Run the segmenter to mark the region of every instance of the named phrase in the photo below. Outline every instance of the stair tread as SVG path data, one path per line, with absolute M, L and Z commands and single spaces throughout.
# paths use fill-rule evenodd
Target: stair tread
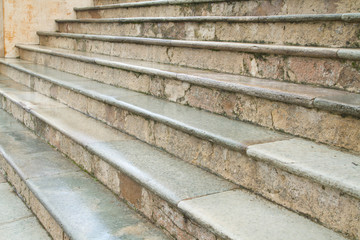
M 271 44 L 245 43 L 235 42 L 198 41 L 169 39 L 141 37 L 119 36 L 87 34 L 72 33 L 43 31 L 39 31 L 36 33 L 40 36 L 50 36 L 71 38 L 78 39 L 89 39 L 110 42 L 143 44 L 167 46 L 172 47 L 184 47 L 217 50 L 233 51 L 257 53 L 280 54 L 295 56 L 300 56 L 322 58 L 322 57 L 346 59 L 351 60 L 360 60 L 360 49 L 338 48 L 322 47 L 300 46 L 295 46 Z
M 244 190 L 238 190 L 234 193 L 237 197 L 236 202 L 229 198 L 227 202 L 221 203 L 221 209 L 225 208 L 229 211 L 235 213 L 244 212 L 248 212 L 247 218 L 247 224 L 251 224 L 255 232 L 248 232 L 246 226 L 240 229 L 238 223 L 243 221 L 242 216 L 225 214 L 212 204 L 216 202 L 217 205 L 219 197 L 223 196 L 227 191 L 217 194 L 211 194 L 204 197 L 200 196 L 196 198 L 184 200 L 180 202 L 179 207 L 188 214 L 192 214 L 194 218 L 199 218 L 203 224 L 210 227 L 221 236 L 232 237 L 244 236 L 248 239 L 259 239 L 257 236 L 265 235 L 270 236 L 274 239 L 288 239 L 289 234 L 299 239 L 303 239 L 303 236 L 298 236 L 298 229 L 306 229 L 306 235 L 308 239 L 344 239 L 343 237 L 294 213 L 279 207 L 252 195 Z M 82 223 L 85 219 L 78 219 L 77 215 L 86 215 L 87 220 L 95 215 L 103 219 L 110 216 L 119 216 L 119 212 L 113 210 L 114 200 L 116 199 L 104 197 L 104 193 L 97 195 L 96 193 L 103 191 L 94 181 L 80 172 L 74 172 L 72 173 L 66 173 L 54 176 L 48 176 L 28 179 L 29 186 L 35 191 L 39 192 L 37 195 L 47 201 L 54 211 L 60 209 L 65 206 L 71 206 L 69 210 L 58 214 L 58 218 L 70 213 L 69 220 L 63 227 L 70 227 L 78 223 Z M 48 118 L 50 122 L 54 119 L 62 119 L 69 124 L 74 124 L 75 122 L 69 120 L 70 116 L 76 116 L 76 122 L 80 121 L 84 126 L 90 121 L 95 122 L 98 126 L 93 131 L 101 132 L 107 126 L 75 111 L 64 106 L 61 109 L 67 109 L 67 114 L 58 114 L 58 108 L 42 108 L 40 103 L 36 106 L 31 103 L 26 105 L 27 99 L 22 99 L 20 94 L 18 101 L 19 104 L 24 104 L 27 106 L 32 106 L 28 111 L 35 115 L 44 119 Z M 104 233 L 103 225 L 98 222 L 90 222 L 87 226 L 91 227 L 86 234 L 96 234 L 93 236 L 105 236 L 97 234 Z M 102 211 L 90 212 L 82 208 L 77 206 L 77 203 L 87 203 L 93 206 L 104 206 L 106 210 Z M 269 222 L 275 220 L 271 228 L 264 228 L 262 224 L 258 224 L 259 216 L 261 212 L 261 218 Z M 206 202 L 209 198 L 212 203 L 204 205 L 202 209 L 197 205 L 197 201 Z M 237 200 L 245 199 L 243 204 L 239 204 Z M 97 227 L 101 228 L 101 231 L 93 231 Z M 15 82 L 13 93 L 17 91 Z M 107 154 L 112 155 L 112 153 L 105 150 Z M 232 217 L 240 217 L 236 221 Z M 77 228 L 77 234 L 81 234 L 79 230 Z M 6 132 L 1 134 L 10 135 Z M 74 188 L 79 191 L 73 192 Z M 1 93 L 7 95 L 6 91 Z M 49 98 L 47 101 L 54 101 Z M 177 183 L 182 184 L 183 180 Z M 66 198 L 59 198 L 66 195 Z M 129 215 L 126 212 L 124 217 Z M 99 144 L 103 141 L 99 139 Z M 229 206 L 229 201 L 233 204 Z M 80 193 L 85 195 L 78 196 Z M 187 171 L 183 171 L 185 175 Z M 60 182 L 63 186 L 59 186 Z M 252 209 L 248 211 L 246 209 Z
M 355 22 L 360 22 L 360 13 L 336 13 L 334 14 L 304 14 L 282 15 L 260 16 L 201 16 L 179 17 L 140 17 L 118 18 L 111 18 L 89 19 L 57 19 L 56 22 L 61 23 L 81 22 L 88 23 L 102 23 L 125 22 L 187 22 L 185 21 L 195 22 L 257 22 L 261 23 L 262 22 L 268 23 L 273 22 L 303 22 L 326 21 L 332 21 Z
M 73 239 L 119 239 L 123 237 L 144 239 L 148 237 L 154 237 L 154 239 L 168 239 L 165 235 L 148 223 L 141 217 L 123 203 L 118 200 L 110 191 L 83 172 L 62 155 L 56 152 L 49 146 L 24 127 L 22 131 L 18 131 L 18 126 L 14 128 L 14 132 L 2 132 L 3 128 L 0 129 L 1 140 L 1 153 L 18 172 L 20 176 L 27 184 L 33 193 L 38 197 L 40 201 L 51 214 L 63 227 L 66 233 Z M 1 120 L 11 121 L 16 122 L 16 119 L 8 120 L 12 118 L 1 109 L 0 114 Z M 41 160 L 37 157 L 44 157 L 46 154 L 48 157 Z M 12 123 L 17 126 L 20 123 Z M 32 152 L 26 151 L 32 148 Z M 54 155 L 48 153 L 52 151 Z M 40 162 L 41 168 L 38 167 Z
M 174 124 L 183 124 L 191 127 L 191 135 L 195 131 L 202 133 L 207 133 L 212 136 L 221 140 L 228 138 L 232 141 L 224 141 L 232 146 L 240 146 L 241 149 L 245 148 L 248 154 L 263 161 L 271 162 L 275 165 L 294 173 L 314 179 L 318 182 L 338 188 L 353 196 L 360 197 L 360 188 L 358 185 L 360 175 L 356 164 L 360 164 L 360 157 L 358 156 L 332 149 L 332 148 L 312 142 L 284 135 L 259 127 L 250 124 L 228 119 L 214 114 L 169 102 L 147 95 L 120 88 L 115 87 L 97 82 L 92 80 L 66 73 L 43 66 L 37 66 L 22 60 L 6 60 L 20 67 L 29 71 L 43 76 L 51 81 L 56 82 L 66 87 L 99 99 L 106 102 L 108 99 L 110 104 L 125 103 L 125 107 L 135 106 L 138 111 L 151 114 L 150 115 L 154 113 L 156 117 L 165 115 L 166 118 L 172 120 Z M 47 112 L 49 116 L 49 122 L 59 122 L 58 117 L 61 118 L 62 113 L 51 113 L 52 109 Z M 72 128 L 71 132 L 82 128 L 83 124 L 67 124 Z M 312 149 L 312 151 L 306 150 L 314 155 L 304 155 L 303 150 L 300 146 Z M 284 159 L 279 150 L 283 146 L 283 154 L 289 157 Z M 287 143 L 294 147 L 294 151 L 285 147 Z M 327 163 L 328 167 L 324 168 L 321 164 L 315 164 L 318 162 Z M 83 136 L 83 139 L 91 139 L 95 137 Z M 112 146 L 109 146 L 109 156 L 111 156 Z M 353 173 L 350 175 L 342 176 L 345 172 Z M 61 79 L 71 79 L 71 82 L 67 81 Z M 311 162 L 315 157 L 316 163 Z M 216 133 L 213 129 L 220 129 Z M 93 126 L 89 129 L 98 129 Z M 333 155 L 337 157 L 332 158 L 328 158 Z M 108 153 L 102 153 L 106 157 Z M 285 140 L 292 138 L 289 142 Z M 43 99 L 38 102 L 45 102 Z M 112 137 L 108 133 L 106 136 Z M 262 146 L 271 146 L 266 148 Z M 82 123 L 79 119 L 77 122 Z M 206 124 L 198 124 L 202 122 Z M 97 135 L 96 131 L 93 135 Z
M 3 240 L 7 239 L 16 240 L 51 240 L 46 231 L 42 227 L 36 218 L 20 199 L 6 181 L 5 182 L 1 173 L 0 174 L 0 213 L 1 211 L 0 220 L 0 239 Z
M 132 70 L 167 77 L 178 79 L 181 81 L 218 88 L 226 90 L 239 92 L 268 99 L 297 104 L 302 106 L 319 108 L 343 114 L 349 114 L 355 116 L 360 116 L 360 94 L 351 93 L 344 91 L 324 88 L 307 85 L 296 84 L 264 79 L 221 73 L 210 71 L 159 63 L 130 59 L 125 59 L 112 56 L 84 52 L 33 45 L 18 45 L 19 48 L 67 57 L 104 65 L 112 67 L 118 67 L 127 70 Z

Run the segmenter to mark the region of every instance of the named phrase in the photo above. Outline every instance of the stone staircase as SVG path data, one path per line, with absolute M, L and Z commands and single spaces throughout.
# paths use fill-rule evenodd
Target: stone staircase
M 183 0 L 121 1 L 111 0 L 94 0 L 96 7 L 76 9 L 77 20 L 58 20 L 59 32 L 38 32 L 40 45 L 19 44 L 20 59 L 0 59 L 0 120 L 0 166 L 22 197 L 54 239 L 272 239 L 317 239 L 360 239 L 360 46 L 360 1 L 288 0 L 257 1 Z

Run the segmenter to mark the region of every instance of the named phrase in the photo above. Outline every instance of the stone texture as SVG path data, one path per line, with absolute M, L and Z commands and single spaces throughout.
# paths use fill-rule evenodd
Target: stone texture
M 279 102 L 275 103 L 272 101 L 239 94 L 234 95 L 223 91 L 213 90 L 206 88 L 200 88 L 196 85 L 188 89 L 185 96 L 178 101 L 184 104 L 188 104 L 195 107 L 205 108 L 207 110 L 229 116 L 229 117 L 252 122 L 263 126 L 272 128 L 319 141 L 325 143 L 357 151 L 359 147 L 357 143 L 359 135 L 354 131 L 350 136 L 347 129 L 359 129 L 358 125 L 359 123 L 357 119 L 352 117 L 346 116 L 335 115 L 325 111 L 320 111 L 313 109 L 304 108 L 300 106 L 283 104 Z M 158 94 L 156 96 L 165 97 L 164 87 L 163 84 L 157 85 L 161 89 L 156 89 L 155 83 L 158 83 L 159 79 L 154 79 L 154 83 L 150 89 L 151 93 Z M 318 92 L 314 89 L 307 89 L 307 95 L 303 95 L 305 99 L 324 95 L 323 91 Z M 207 95 L 207 99 L 202 99 L 203 94 Z M 93 110 L 92 116 L 99 117 L 100 114 L 93 115 Z M 121 113 L 122 119 L 126 113 Z M 329 95 L 335 93 L 330 90 Z M 118 125 L 125 124 L 120 122 Z M 106 107 L 107 110 L 112 108 Z M 88 103 L 88 100 L 83 101 Z M 127 87 L 128 85 L 122 86 Z
M 77 18 L 103 18 L 130 17 L 142 16 L 143 17 L 159 17 L 192 16 L 244 16 L 288 14 L 303 14 L 307 13 L 311 14 L 328 13 L 358 12 L 360 6 L 357 2 L 351 3 L 340 1 L 318 1 L 314 2 L 309 0 L 298 2 L 291 0 L 263 1 L 239 1 L 229 2 L 215 1 L 211 2 L 195 1 L 162 1 L 168 5 L 160 4 L 145 4 L 141 5 L 137 4 L 127 4 L 120 8 L 111 8 L 107 6 L 102 8 L 81 8 L 77 9 Z M 122 3 L 126 1 L 114 1 L 110 3 Z
M 280 210 L 277 206 L 271 204 L 258 197 L 250 196 L 246 192 L 237 190 L 238 191 L 231 191 L 190 200 L 184 201 L 179 204 L 180 208 L 187 212 L 188 214 L 193 215 L 197 214 L 197 219 L 204 224 L 212 225 L 217 233 L 224 237 L 232 239 L 265 239 L 269 237 L 279 239 L 288 239 L 290 233 L 293 239 L 344 239 L 343 237 L 321 226 L 315 225 L 309 220 L 301 217 L 290 211 L 283 209 Z M 308 236 L 310 231 L 313 236 Z M 233 206 L 230 210 L 227 206 Z M 254 224 L 259 222 L 263 224 Z
M 84 51 L 82 46 L 86 45 L 86 51 L 101 54 L 105 53 L 123 58 L 136 59 L 155 62 L 166 63 L 209 70 L 254 77 L 274 79 L 299 83 L 313 84 L 350 90 L 358 92 L 359 88 L 358 82 L 359 74 L 356 68 L 357 61 L 329 58 L 325 55 L 323 58 L 319 57 L 320 53 L 307 56 L 295 56 L 301 52 L 309 49 L 298 49 L 298 52 L 287 52 L 275 51 L 271 53 L 256 51 L 255 53 L 247 52 L 246 48 L 241 51 L 212 49 L 210 45 L 208 49 L 194 48 L 197 45 L 184 47 L 168 46 L 165 39 L 163 45 L 149 45 L 152 43 L 136 43 L 135 40 L 122 42 L 108 42 L 112 46 L 110 52 L 103 48 L 103 42 L 93 40 L 81 39 L 77 39 L 48 35 L 40 35 L 40 41 L 43 46 L 62 48 L 73 50 Z M 261 45 L 257 48 L 270 45 Z M 249 47 L 248 51 L 254 50 Z M 217 61 L 220 57 L 222 61 Z
M 242 15 L 248 14 L 249 15 L 264 15 L 287 14 L 302 14 L 307 13 L 311 14 L 320 13 L 334 13 L 355 12 L 359 11 L 360 7 L 358 2 L 337 0 L 325 1 L 327 0 L 318 1 L 314 2 L 309 0 L 299 2 L 299 1 L 294 0 L 261 1 L 253 0 L 255 1 L 240 1 L 241 5 L 237 2 L 230 2 L 226 4 L 222 3 L 208 4 L 208 5 L 212 11 L 224 10 L 217 15 L 227 15 L 231 13 L 236 14 L 237 11 L 246 11 Z M 93 4 L 98 5 L 118 4 L 125 3 L 142 2 L 145 0 L 95 0 Z M 192 10 L 195 14 L 202 15 L 206 14 L 208 10 L 201 7 L 199 8 L 195 6 Z M 184 3 L 195 2 L 190 0 L 191 1 L 168 1 L 173 3 L 180 2 Z M 183 13 L 187 13 L 187 11 L 183 11 Z M 204 6 L 201 3 L 200 6 Z M 141 14 L 137 14 L 142 16 Z
M 61 224 L 71 238 L 75 239 L 81 237 L 104 239 L 115 239 L 120 237 L 129 238 L 140 238 L 168 239 L 157 230 L 153 228 L 141 218 L 133 213 L 129 208 L 119 201 L 99 184 L 83 174 L 77 173 L 67 174 L 67 175 L 52 177 L 47 177 L 40 179 L 32 179 L 28 180 L 29 186 L 37 192 L 41 198 L 46 199 L 46 204 L 52 207 L 50 211 L 57 219 L 61 219 Z M 86 221 L 86 225 L 82 224 Z
M 176 132 L 172 128 L 164 129 L 158 128 L 166 126 L 150 123 L 153 129 L 159 129 L 158 136 L 154 135 L 158 146 L 162 147 L 172 153 L 171 148 L 176 155 L 181 155 L 183 159 L 205 167 L 210 166 L 220 172 L 225 177 L 257 192 L 276 202 L 319 219 L 325 225 L 341 231 L 350 236 L 358 236 L 356 222 L 344 219 L 352 219 L 353 214 L 357 212 L 357 202 L 352 198 L 333 189 L 324 188 L 320 185 L 302 178 L 289 174 L 271 166 L 250 159 L 241 153 L 232 151 L 226 148 L 214 145 L 206 141 L 202 142 L 198 139 L 185 134 L 183 137 L 180 131 Z M 13 112 L 18 119 L 25 119 L 24 111 L 21 112 L 19 107 L 8 102 L 5 106 L 6 110 Z M 173 143 L 165 140 L 173 138 L 168 138 L 167 134 L 172 134 L 176 135 L 186 151 L 179 149 L 177 145 L 174 149 Z M 303 197 L 299 197 L 298 193 L 302 191 L 301 189 L 308 189 Z M 323 209 L 331 209 L 336 213 L 336 217 Z M 338 204 L 333 204 L 333 198 L 338 199 Z M 46 124 L 40 123 L 41 129 L 46 127 Z M 190 150 L 185 146 L 192 146 L 194 151 Z M 183 157 L 184 152 L 191 154 Z M 164 139 L 163 145 L 161 145 L 160 139 Z M 344 206 L 351 207 L 344 211 Z M 38 123 L 29 125 L 37 127 Z M 291 185 L 291 191 L 287 191 Z M 134 203 L 139 204 L 132 198 Z M 315 189 L 310 192 L 309 189 Z
M 360 178 L 360 159 L 358 156 L 340 152 L 323 145 L 316 144 L 312 142 L 299 139 L 290 139 L 292 140 L 280 141 L 274 143 L 262 144 L 250 146 L 247 151 L 247 154 L 251 157 L 272 163 L 296 174 L 314 178 L 320 183 L 329 185 L 335 188 L 339 188 L 351 195 L 353 195 L 359 198 L 360 196 L 360 189 L 358 185 Z
M 350 23 L 338 21 L 302 22 L 276 22 L 272 23 L 262 22 L 258 23 L 248 22 L 242 22 L 236 23 L 223 21 L 205 22 L 187 21 L 185 20 L 180 22 L 168 20 L 168 22 L 163 21 L 127 22 L 102 22 L 86 21 L 80 20 L 77 22 L 73 21 L 58 21 L 60 32 L 73 33 L 110 35 L 122 36 L 145 37 L 150 37 L 172 39 L 207 41 L 220 41 L 262 43 L 288 45 L 298 45 L 336 47 L 356 47 L 360 44 L 357 34 L 358 23 Z
M 0 227 L 7 224 L 8 223 L 15 222 L 18 220 L 31 217 L 32 216 L 31 211 L 30 212 L 18 197 L 11 187 L 6 183 L 1 183 L 0 186 L 0 193 L 1 197 L 0 204 L 0 209 L 1 213 L 0 218 Z
M 89 145 L 89 149 L 98 155 L 102 159 L 107 161 L 116 166 L 120 170 L 130 177 L 135 179 L 144 186 L 156 193 L 171 204 L 175 205 L 181 200 L 228 190 L 238 187 L 237 186 L 214 176 L 202 170 L 173 157 L 170 155 L 155 149 L 148 145 L 137 141 L 120 141 L 118 142 L 106 142 L 93 144 Z M 107 171 L 108 166 L 104 166 L 102 171 Z M 120 177 L 120 183 L 122 178 L 127 179 L 128 177 Z
M 49 240 L 51 239 L 46 232 L 41 226 L 35 217 L 32 217 L 28 218 L 13 222 L 8 224 L 2 225 L 0 225 L 0 239 L 3 240 L 9 239 L 16 240 L 31 240 L 35 239 L 40 240 Z

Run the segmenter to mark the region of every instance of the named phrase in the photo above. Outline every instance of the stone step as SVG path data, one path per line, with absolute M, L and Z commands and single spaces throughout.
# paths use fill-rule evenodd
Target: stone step
M 2 77 L 0 89 L 2 100 L 2 107 L 56 147 L 82 165 L 90 167 L 87 171 L 92 172 L 104 183 L 108 185 L 147 216 L 154 220 L 178 239 L 216 239 L 212 232 L 222 239 L 264 239 L 269 236 L 273 239 L 288 239 L 288 235 L 295 239 L 345 239 L 339 235 L 307 219 L 241 189 L 233 189 L 234 185 L 229 183 L 132 138 L 82 114 L 10 80 Z M 43 161 L 45 166 L 41 170 L 37 167 L 42 159 L 31 155 L 40 144 L 32 134 L 28 132 L 23 137 L 24 131 L 9 131 L 9 127 L 5 125 L 5 137 L 1 137 L 2 149 L 9 150 L 5 155 L 10 164 L 2 161 L 7 171 L 29 176 L 29 188 L 37 190 L 46 189 L 44 195 L 54 201 L 65 201 L 59 199 L 62 192 L 66 192 L 70 189 L 82 189 L 89 185 L 94 185 L 93 180 L 86 184 L 83 175 L 70 162 L 53 164 L 52 161 Z M 68 169 L 66 173 L 32 179 L 30 174 L 42 172 L 54 172 L 54 165 L 63 169 Z M 115 204 L 97 198 L 91 202 L 95 208 L 100 204 L 110 208 Z M 70 195 L 65 202 L 81 203 L 82 198 Z M 25 158 L 11 157 L 16 146 Z M 62 182 L 70 185 L 66 187 L 56 188 L 56 195 L 53 188 Z M 139 232 L 131 227 L 116 232 Z M 84 210 L 75 205 L 71 208 L 76 213 L 75 209 Z M 111 216 L 120 216 L 117 212 L 112 211 Z M 184 234 L 181 230 L 194 234 L 190 236 Z M 33 167 L 27 166 L 35 160 Z M 347 217 L 347 223 L 352 221 Z M 31 145 L 23 147 L 25 143 Z M 66 167 L 68 163 L 73 167 Z M 83 220 L 77 222 L 87 223 Z
M 26 206 L 16 194 L 11 186 L 7 183 L 0 167 L 0 213 L 0 239 L 3 240 L 11 239 L 12 240 L 49 240 L 51 239 L 45 230 L 40 224 L 34 215 Z
M 68 159 L 47 144 L 43 142 L 31 132 L 2 110 L 0 110 L 0 166 L 6 173 L 9 180 L 46 229 L 54 239 L 129 239 L 169 239 L 169 238 L 122 202 L 101 184 L 90 177 Z M 33 91 L 14 91 L 13 94 L 24 94 L 31 99 L 38 98 Z M 49 107 L 46 102 L 40 107 Z M 59 106 L 55 104 L 51 106 Z
M 295 15 L 261 16 L 248 16 L 234 17 L 212 16 L 178 17 L 158 17 L 148 18 L 144 17 L 128 18 L 79 19 L 71 20 L 57 20 L 58 26 L 60 32 L 70 33 L 93 34 L 122 36 L 145 37 L 150 37 L 185 40 L 220 41 L 263 43 L 287 45 L 319 46 L 334 47 L 346 47 L 355 48 L 360 46 L 360 41 L 358 32 L 360 17 L 360 13 L 346 13 L 344 14 L 311 14 Z
M 103 5 L 116 4 L 123 3 L 138 2 L 153 1 L 151 0 L 94 0 L 94 5 L 98 5 L 96 6 Z
M 246 76 L 309 84 L 341 89 L 360 93 L 360 74 L 359 67 L 360 49 L 304 47 L 276 45 L 219 42 L 174 40 L 147 38 L 112 36 L 47 32 L 38 32 L 40 39 L 40 44 L 44 46 L 111 55 L 123 58 L 135 59 L 170 64 L 241 75 Z
M 360 195 L 359 180 L 359 170 L 360 160 L 358 156 L 338 151 L 322 145 L 277 133 L 245 123 L 231 120 L 205 112 L 153 98 L 142 94 L 106 85 L 87 79 L 39 66 L 35 70 L 38 74 L 33 76 L 19 75 L 14 78 L 35 89 L 72 107 L 155 146 L 162 148 L 186 161 L 207 169 L 282 205 L 311 217 L 329 227 L 353 237 L 359 238 L 358 226 L 360 213 L 358 207 Z M 69 130 L 61 130 L 53 124 L 62 126 L 66 124 L 57 117 L 75 115 L 66 112 L 40 111 L 38 117 L 43 123 L 28 123 L 28 126 L 42 126 L 37 132 L 44 132 L 43 128 L 57 129 L 50 132 L 63 131 L 62 135 L 70 136 Z M 27 109 L 46 101 L 44 100 L 28 103 L 23 99 L 7 93 L 6 87 L 2 94 L 10 102 L 20 103 Z M 83 150 L 72 149 L 65 153 L 72 158 L 81 158 L 78 162 L 82 163 L 89 158 L 87 154 L 82 154 Z M 80 142 L 94 137 L 81 134 L 80 138 L 73 134 L 74 141 Z M 21 110 L 14 109 L 14 104 L 4 104 L 4 108 L 15 114 Z M 89 173 L 93 164 L 82 164 Z M 17 118 L 27 122 L 30 117 L 24 117 L 20 114 Z M 70 131 L 78 126 L 73 123 L 68 123 Z M 53 137 L 58 140 L 52 144 L 58 147 L 60 141 L 59 137 Z M 83 125 L 84 120 L 73 120 Z M 109 155 L 113 155 L 111 150 L 104 150 Z M 93 131 L 98 131 L 99 127 L 92 126 Z M 74 146 L 73 142 L 66 145 Z M 52 132 L 52 136 L 59 135 Z M 49 142 L 53 138 L 48 136 Z
M 19 46 L 21 57 L 26 60 L 33 61 L 37 64 L 42 64 L 59 70 L 94 79 L 98 81 L 148 94 L 182 104 L 200 108 L 232 118 L 252 122 L 270 128 L 312 139 L 324 143 L 360 152 L 359 94 L 287 83 L 212 72 L 128 59 L 123 59 L 102 55 L 36 46 L 23 45 Z
M 158 0 L 154 1 L 134 2 L 123 2 L 115 4 L 81 8 L 74 8 L 77 14 L 77 18 L 81 19 L 88 18 L 107 18 L 130 17 L 174 17 L 197 16 L 250 16 L 298 14 L 318 14 L 341 13 L 356 13 L 360 11 L 360 1 L 348 1 L 338 2 L 335 4 L 328 1 L 321 1 L 305 0 L 300 2 L 295 0 L 261 1 L 251 0 L 253 1 L 235 1 L 213 0 Z M 117 3 L 113 1 L 110 3 Z

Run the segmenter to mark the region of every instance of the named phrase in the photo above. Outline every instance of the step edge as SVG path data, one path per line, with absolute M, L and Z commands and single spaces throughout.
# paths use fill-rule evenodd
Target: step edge
M 260 157 L 252 152 L 251 146 L 255 146 L 260 145 L 265 143 L 259 143 L 246 147 L 245 152 L 247 156 L 251 157 L 266 163 L 269 163 L 281 169 L 289 172 L 296 175 L 311 179 L 314 183 L 320 183 L 325 185 L 342 191 L 356 198 L 360 199 L 360 186 L 357 192 L 353 187 L 352 187 L 342 183 L 336 180 L 332 180 L 331 178 L 326 178 L 319 174 L 313 174 L 302 170 L 292 166 L 293 165 L 284 164 L 269 157 Z M 84 94 L 87 96 L 92 97 L 102 102 L 101 96 L 94 96 L 96 95 L 90 96 L 93 94 L 86 95 L 86 92 L 83 91 L 79 94 Z M 42 77 L 39 73 L 38 75 L 34 75 L 45 79 L 51 82 L 57 83 L 46 76 Z M 59 131 L 61 131 L 56 126 L 51 123 L 46 123 L 52 126 Z M 37 117 L 46 122 L 43 118 L 36 113 L 36 118 Z M 72 139 L 77 142 L 77 140 L 66 134 L 64 134 Z M 69 89 L 75 92 L 77 91 L 74 89 Z M 297 137 L 292 137 L 291 139 L 297 139 Z M 273 141 L 273 142 L 284 141 L 284 140 Z M 113 165 L 110 161 L 109 164 Z M 65 85 L 63 87 L 67 88 Z M 242 149 L 239 151 L 243 151 Z
M 187 200 L 185 199 L 177 203 L 176 208 L 182 212 L 184 214 L 192 219 L 201 226 L 210 228 L 212 232 L 222 237 L 229 238 L 231 239 L 231 236 L 227 233 L 225 233 L 219 230 L 217 226 L 214 226 L 210 223 L 204 220 L 195 213 L 195 214 L 190 212 L 185 208 L 179 205 Z M 281 208 L 286 209 L 293 213 L 297 213 L 292 210 L 290 210 L 285 207 L 281 206 Z M 35 117 L 39 118 L 35 112 L 31 111 L 30 113 L 34 115 Z M 221 192 L 218 192 L 221 193 L 236 190 L 238 189 L 232 189 L 234 190 L 229 190 Z M 333 230 L 328 228 L 328 230 L 332 231 L 335 233 L 337 233 Z M 317 224 L 317 223 L 310 220 L 313 224 Z M 266 200 L 264 201 L 270 201 L 262 197 L 261 198 Z M 323 227 L 325 227 L 321 224 L 318 225 Z M 102 158 L 106 163 L 106 159 Z M 196 198 L 200 198 L 203 196 L 200 196 Z M 60 226 L 64 227 L 64 224 Z M 218 194 L 219 193 L 214 193 L 214 194 Z M 52 124 L 46 123 L 50 125 Z M 27 109 L 22 108 L 25 110 Z M 17 104 L 16 101 L 15 104 Z M 21 104 L 20 107 L 22 107 Z M 247 193 L 250 194 L 252 193 Z
M 120 43 L 128 43 L 174 47 L 179 47 L 201 49 L 217 50 L 226 51 L 240 52 L 259 53 L 280 55 L 295 56 L 318 58 L 330 58 L 352 60 L 360 60 L 360 50 L 354 49 L 321 47 L 299 46 L 277 45 L 266 44 L 246 43 L 225 42 L 205 41 L 175 40 L 171 39 L 151 38 L 119 36 L 101 35 L 85 34 L 67 33 L 57 32 L 37 31 L 38 36 L 51 37 L 59 37 L 77 39 L 95 40 L 98 41 Z
M 55 21 L 58 23 L 130 23 L 153 22 L 211 22 L 246 23 L 266 23 L 289 22 L 294 22 L 298 23 L 307 22 L 335 21 L 336 21 L 353 23 L 351 22 L 360 22 L 360 13 L 342 13 L 340 14 L 307 14 L 285 15 L 257 16 L 226 17 L 222 16 L 203 16 L 181 17 L 144 17 L 122 18 L 112 18 L 90 19 L 56 19 Z
M 338 102 L 335 103 L 321 98 L 321 95 L 312 99 L 296 94 L 295 94 L 257 87 L 249 86 L 242 84 L 227 83 L 211 79 L 211 78 L 200 77 L 188 74 L 170 72 L 170 71 L 159 70 L 154 68 L 144 67 L 107 60 L 95 57 L 84 56 L 68 53 L 62 53 L 47 49 L 43 49 L 37 48 L 32 45 L 21 45 L 17 44 L 16 46 L 21 49 L 38 52 L 55 56 L 67 58 L 74 60 L 96 64 L 108 67 L 118 68 L 124 70 L 131 71 L 168 78 L 172 78 L 180 81 L 184 81 L 193 84 L 227 91 L 234 92 L 275 101 L 283 102 L 289 104 L 293 104 L 309 108 L 314 108 L 327 111 L 331 110 L 333 112 L 340 114 L 350 115 L 357 118 L 360 118 L 360 108 L 344 103 L 342 104 Z M 325 104 L 313 103 L 317 99 L 321 99 Z M 349 92 L 338 90 L 334 90 L 337 91 L 347 93 Z M 355 93 L 349 93 L 350 94 L 357 94 Z
M 169 5 L 176 5 L 189 4 L 208 3 L 227 2 L 229 1 L 221 0 L 154 0 L 152 1 L 131 2 L 124 3 L 108 4 L 104 5 L 100 5 L 92 7 L 76 7 L 75 6 L 74 11 L 78 12 L 83 11 L 99 10 L 112 9 L 119 8 L 140 7 L 158 6 Z

